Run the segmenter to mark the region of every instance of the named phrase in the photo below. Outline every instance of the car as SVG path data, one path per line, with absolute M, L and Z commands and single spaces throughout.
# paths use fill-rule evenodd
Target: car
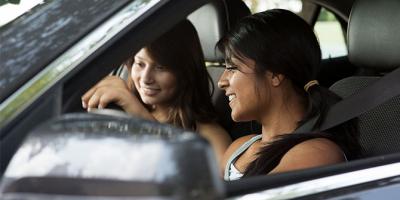
M 60 1 L 41 1 L 27 12 L 0 28 L 0 172 L 1 176 L 0 199 L 12 200 L 17 199 L 396 199 L 400 194 L 400 107 L 398 75 L 400 38 L 400 3 L 396 0 L 359 0 L 355 1 L 339 0 L 302 0 L 303 8 L 299 14 L 314 27 L 319 20 L 319 15 L 324 9 L 332 13 L 339 25 L 340 33 L 349 36 L 344 40 L 348 54 L 324 58 L 319 76 L 320 82 L 343 97 L 348 106 L 337 105 L 340 116 L 352 118 L 358 115 L 364 158 L 334 165 L 225 182 L 220 177 L 209 144 L 195 133 L 129 116 L 119 111 L 106 109 L 97 113 L 86 113 L 80 106 L 81 95 L 108 74 L 117 72 L 124 60 L 147 43 L 155 39 L 182 19 L 189 18 L 198 30 L 209 71 L 215 82 L 224 69 L 222 56 L 214 52 L 215 43 L 234 22 L 243 7 L 231 7 L 233 0 L 121 0 L 117 1 L 97 0 Z M 239 138 L 240 134 L 260 131 L 255 122 L 235 123 L 231 120 L 225 97 L 216 89 L 213 100 L 221 118 L 221 123 L 230 133 L 233 138 Z

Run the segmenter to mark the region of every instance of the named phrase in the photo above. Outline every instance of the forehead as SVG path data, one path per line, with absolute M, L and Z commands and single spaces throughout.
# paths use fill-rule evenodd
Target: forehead
M 238 65 L 237 64 L 246 64 L 254 65 L 255 63 L 255 61 L 248 56 L 244 54 L 240 51 L 229 44 L 228 43 L 225 47 L 224 52 L 225 50 L 225 59 L 228 64 L 231 63 Z
M 142 48 L 140 51 L 135 54 L 135 60 L 140 60 L 141 62 L 145 62 L 151 65 L 161 65 L 160 62 L 158 62 L 147 48 Z
M 148 50 L 146 49 L 148 48 L 141 48 L 143 49 L 139 49 L 141 50 L 135 54 L 135 58 L 141 59 L 150 60 L 152 61 L 153 59 Z
M 252 59 L 247 57 L 241 56 L 237 56 L 232 54 L 230 57 L 227 57 L 226 61 L 228 65 L 231 64 L 233 64 L 239 68 L 243 70 L 244 69 L 249 69 L 254 70 L 255 68 L 256 62 Z

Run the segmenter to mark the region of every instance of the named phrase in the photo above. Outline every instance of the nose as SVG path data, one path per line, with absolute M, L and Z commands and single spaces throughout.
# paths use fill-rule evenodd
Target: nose
M 226 70 L 224 70 L 220 78 L 219 77 L 218 86 L 220 89 L 224 89 L 229 86 L 229 82 L 227 78 L 227 74 Z
M 141 79 L 142 83 L 149 84 L 153 83 L 154 82 L 153 71 L 151 67 L 150 66 L 146 66 L 142 72 L 141 75 Z

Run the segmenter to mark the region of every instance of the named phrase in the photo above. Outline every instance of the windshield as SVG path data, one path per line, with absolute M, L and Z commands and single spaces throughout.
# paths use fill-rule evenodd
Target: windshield
M 151 9 L 153 11 L 163 5 L 160 0 L 138 0 L 134 1 L 128 0 L 111 1 L 107 0 L 57 0 L 40 7 L 0 29 L 1 46 L 0 51 L 0 127 L 11 121 L 41 95 L 55 85 L 62 86 L 64 80 L 64 76 L 71 72 L 76 72 L 82 61 L 90 57 L 94 53 L 118 34 L 126 27 L 140 20 L 144 13 Z
M 72 44 L 81 38 L 92 29 L 128 2 L 128 0 L 111 1 L 103 0 L 77 0 L 73 1 L 61 0 L 56 1 L 50 0 L 21 0 L 19 4 L 4 3 L 0 8 L 4 6 L 21 6 L 25 2 L 35 1 L 37 4 L 30 9 L 26 10 L 24 14 L 19 16 L 14 15 L 14 20 L 7 23 L 0 28 L 0 92 L 0 103 L 7 97 L 59 55 Z
M 45 3 L 45 2 L 49 2 L 45 0 L 0 0 L 0 27 L 1 27 L 13 21 L 19 17 L 20 16 L 28 12 L 33 8 Z

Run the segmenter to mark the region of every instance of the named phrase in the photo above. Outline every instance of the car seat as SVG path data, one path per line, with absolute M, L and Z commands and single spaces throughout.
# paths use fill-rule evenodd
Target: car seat
M 384 0 L 380 1 L 370 0 L 358 0 L 354 5 L 351 12 L 348 27 L 348 37 L 349 59 L 351 63 L 359 67 L 374 71 L 377 73 L 384 74 L 395 69 L 400 66 L 400 1 L 396 0 Z M 370 111 L 359 116 L 360 142 L 362 147 L 362 151 L 365 157 L 376 156 L 392 153 L 400 152 L 400 97 L 395 97 Z M 332 85 L 330 89 L 342 97 L 349 97 L 361 89 L 371 84 L 380 78 L 379 76 L 353 76 L 341 80 Z
M 217 111 L 220 120 L 220 124 L 227 130 L 233 139 L 235 139 L 246 134 L 260 132 L 261 128 L 259 125 L 254 122 L 237 123 L 233 122 L 230 115 L 231 111 L 228 104 L 228 100 L 223 90 L 220 90 L 217 86 L 218 80 L 225 68 L 223 55 L 215 49 L 216 43 L 220 40 L 230 27 L 234 26 L 238 20 L 247 15 L 251 14 L 250 10 L 242 0 L 214 0 L 200 8 L 188 16 L 188 18 L 193 24 L 198 32 L 205 58 L 207 69 L 212 79 L 214 87 L 214 93 L 212 97 L 212 101 Z

